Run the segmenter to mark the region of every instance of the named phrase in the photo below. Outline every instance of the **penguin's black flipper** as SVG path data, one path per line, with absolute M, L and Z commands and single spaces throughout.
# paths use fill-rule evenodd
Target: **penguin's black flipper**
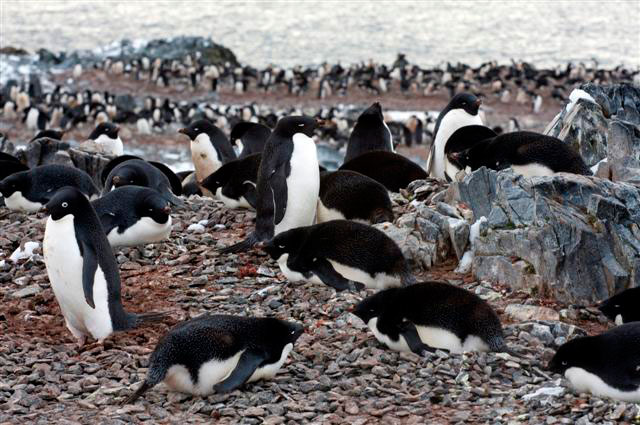
M 342 291 L 347 289 L 360 291 L 366 287 L 362 283 L 356 282 L 346 279 L 336 271 L 328 260 L 319 258 L 312 262 L 311 271 L 319 277 L 322 282 L 329 286 L 333 287 L 337 291 Z M 295 266 L 291 267 L 290 269 L 295 270 Z
M 404 338 L 412 352 L 421 356 L 425 354 L 425 352 L 435 352 L 435 348 L 432 347 L 422 342 L 415 326 L 413 323 L 406 321 L 400 325 L 400 333 Z
M 285 168 L 286 170 L 285 164 L 282 164 L 271 177 L 270 181 L 270 185 L 274 195 L 274 203 L 275 207 L 274 216 L 274 223 L 279 224 L 282 220 L 284 218 L 287 206 L 287 194 L 288 196 Z
M 134 402 L 149 389 L 153 387 L 146 382 L 148 381 L 144 381 L 140 387 L 132 394 L 125 400 L 120 404 L 123 405 L 129 404 Z
M 83 290 L 87 304 L 91 307 L 95 309 L 95 305 L 93 295 L 93 288 L 95 276 L 98 266 L 98 260 L 97 255 L 92 244 L 86 242 L 81 240 L 79 245 L 81 248 L 81 255 L 83 259 L 83 268 L 82 272 L 83 286 Z
M 247 201 L 253 208 L 256 208 L 257 202 L 257 192 L 255 187 L 254 186 L 247 183 L 245 186 L 250 186 L 247 190 L 243 196 Z
M 265 360 L 265 355 L 251 351 L 245 351 L 241 356 L 235 368 L 227 378 L 214 386 L 215 392 L 220 394 L 230 392 L 238 388 L 246 382 L 253 374 L 256 370 Z

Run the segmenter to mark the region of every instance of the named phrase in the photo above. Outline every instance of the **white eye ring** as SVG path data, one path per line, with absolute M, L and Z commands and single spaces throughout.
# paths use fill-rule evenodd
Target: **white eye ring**
M 303 124 L 298 124 L 299 127 L 302 127 L 306 124 L 301 123 Z
M 280 249 L 284 249 L 286 247 L 284 245 L 280 245 L 278 246 Z
M 61 204 L 63 208 L 67 208 L 68 207 L 68 203 L 66 202 L 64 202 Z

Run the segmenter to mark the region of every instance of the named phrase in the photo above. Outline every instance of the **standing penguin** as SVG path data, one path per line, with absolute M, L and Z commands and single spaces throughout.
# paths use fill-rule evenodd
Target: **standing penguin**
M 359 116 L 350 136 L 344 161 L 346 162 L 364 153 L 372 151 L 385 151 L 394 152 L 391 133 L 383 118 L 382 108 L 379 102 L 375 102 Z
M 231 143 L 237 146 L 239 150 L 239 159 L 249 155 L 262 152 L 265 144 L 271 133 L 270 129 L 264 125 L 251 122 L 244 121 L 236 124 L 231 131 L 230 138 Z
M 197 181 L 201 181 L 221 167 L 225 163 L 236 158 L 236 155 L 229 141 L 223 132 L 217 127 L 207 120 L 198 120 L 189 125 L 188 127 L 180 129 L 179 132 L 188 136 L 191 141 L 191 152 L 192 158 L 195 168 Z
M 273 318 L 254 318 L 226 315 L 203 315 L 178 325 L 162 338 L 151 355 L 146 380 L 123 404 L 132 403 L 148 390 L 163 381 L 173 390 L 198 395 L 206 395 L 214 393 L 228 393 L 247 383 L 262 379 L 272 379 L 283 365 L 292 349 L 295 342 L 304 331 L 302 325 Z
M 99 123 L 89 136 L 88 139 L 96 143 L 102 150 L 106 154 L 117 156 L 123 155 L 123 143 L 118 134 L 119 130 L 119 127 L 109 122 Z
M 171 208 L 167 200 L 155 190 L 149 188 L 136 186 L 122 186 L 111 191 L 91 203 L 94 208 L 112 247 L 119 246 L 132 246 L 158 242 L 168 238 L 171 230 L 172 220 L 170 215 Z
M 459 93 L 453 97 L 446 107 L 441 111 L 437 119 L 434 131 L 434 139 L 427 162 L 427 172 L 430 176 L 442 179 L 446 179 L 445 172 L 445 148 L 450 137 L 455 131 L 462 127 L 470 125 L 483 125 L 481 117 L 478 113 L 481 102 L 476 96 L 468 93 Z
M 548 366 L 551 371 L 561 374 L 567 379 L 572 387 L 579 392 L 589 392 L 595 395 L 628 402 L 636 403 L 640 402 L 640 323 L 632 322 L 616 327 L 596 336 L 579 337 L 571 340 L 560 346 Z
M 469 291 L 444 282 L 429 281 L 400 288 L 392 288 L 382 291 L 363 300 L 354 310 L 354 314 L 366 323 L 379 341 L 396 351 L 411 351 L 421 356 L 426 350 L 431 352 L 438 348 L 457 353 L 465 351 L 485 351 L 510 352 L 505 345 L 503 332 L 498 316 L 488 303 Z
M 258 174 L 256 216 L 256 228 L 244 241 L 225 248 L 221 252 L 236 252 L 248 249 L 260 241 L 266 241 L 278 234 L 289 229 L 311 225 L 315 217 L 320 181 L 316 147 L 312 137 L 314 130 L 321 121 L 317 121 L 313 118 L 304 116 L 291 116 L 280 119 L 265 145 Z
M 66 326 L 76 338 L 80 347 L 85 343 L 87 336 L 91 336 L 101 343 L 113 332 L 132 329 L 146 323 L 157 322 L 166 318 L 164 313 L 135 314 L 126 312 L 122 306 L 120 289 L 121 283 L 116 260 L 100 222 L 93 208 L 82 192 L 72 187 L 64 187 L 58 191 L 46 205 L 46 210 L 50 215 L 46 224 L 43 246 L 44 261 L 52 288 L 65 318 Z

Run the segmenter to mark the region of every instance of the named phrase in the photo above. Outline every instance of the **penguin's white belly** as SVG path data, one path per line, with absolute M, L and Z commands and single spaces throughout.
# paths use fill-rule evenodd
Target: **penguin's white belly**
M 292 343 L 287 343 L 283 348 L 280 359 L 276 363 L 268 364 L 258 368 L 256 370 L 248 380 L 247 382 L 251 382 L 262 379 L 273 379 L 280 369 L 286 360 L 291 351 L 292 351 L 293 345 Z
M 396 286 L 401 286 L 401 278 L 394 276 L 384 273 L 378 273 L 373 276 L 362 270 L 342 264 L 329 258 L 328 260 L 335 270 L 346 279 L 364 284 L 367 288 L 380 290 Z
M 291 282 L 308 281 L 312 283 L 318 284 L 322 284 L 322 281 L 314 274 L 309 280 L 301 273 L 290 269 L 287 264 L 289 254 L 284 254 L 277 260 L 281 271 L 286 278 Z
M 30 212 L 37 212 L 42 208 L 43 204 L 38 202 L 34 202 L 30 201 L 23 196 L 21 191 L 16 191 L 10 196 L 5 198 L 5 203 L 8 208 L 12 210 Z
M 222 165 L 222 163 L 215 148 L 210 140 L 209 136 L 203 133 L 198 135 L 195 140 L 191 141 L 191 153 L 196 173 L 197 181 L 201 181 L 219 169 Z
M 109 242 L 112 247 L 121 246 L 132 246 L 158 242 L 167 239 L 171 231 L 172 219 L 170 215 L 166 223 L 159 223 L 148 217 L 142 217 L 133 225 L 127 228 L 124 232 L 120 233 L 117 226 L 109 232 L 108 237 Z
M 69 329 L 77 337 L 90 335 L 99 340 L 104 339 L 112 333 L 113 329 L 108 306 L 108 291 L 105 276 L 99 266 L 96 271 L 93 287 L 94 309 L 89 306 L 85 299 L 82 282 L 83 260 L 76 240 L 73 215 L 68 215 L 56 221 L 49 217 L 46 226 L 43 245 L 44 260 L 51 285 Z
M 615 323 L 618 327 L 619 326 L 623 324 L 624 324 L 624 320 L 622 315 L 621 314 L 617 314 L 615 318 Z
M 38 125 L 37 120 L 38 122 L 38 117 L 39 113 L 37 109 L 35 108 L 31 108 L 33 109 L 30 109 L 27 115 L 26 124 L 28 129 L 33 130 L 37 129 Z
M 322 202 L 320 198 L 318 198 L 317 209 L 317 215 L 316 219 L 317 223 L 321 223 L 333 220 L 346 220 L 345 216 L 339 211 L 335 209 L 326 207 Z
M 216 191 L 215 197 L 223 202 L 226 207 L 232 209 L 236 208 L 240 208 L 253 209 L 253 208 L 245 198 L 244 195 L 237 200 L 232 198 L 227 197 L 222 194 L 222 189 L 220 186 Z
M 416 329 L 421 341 L 431 347 L 449 350 L 452 353 L 459 353 L 469 351 L 489 351 L 488 345 L 479 337 L 472 335 L 467 336 L 463 342 L 459 337 L 452 332 L 442 328 L 415 325 Z M 398 341 L 394 341 L 388 336 L 380 332 L 377 328 L 377 318 L 373 318 L 367 323 L 377 340 L 396 351 L 412 352 L 404 337 L 399 335 Z
M 120 138 L 113 139 L 102 133 L 96 140 L 95 138 L 95 143 L 100 146 L 104 153 L 119 156 L 123 155 L 123 144 Z
M 173 365 L 168 370 L 164 382 L 170 388 L 176 391 L 198 395 L 208 395 L 214 392 L 214 386 L 228 377 L 236 367 L 243 351 L 239 351 L 236 355 L 224 360 L 216 359 L 212 359 L 202 364 L 199 369 L 197 382 L 194 382 L 187 368 L 182 365 Z
M 427 161 L 433 161 L 431 175 L 436 178 L 445 179 L 444 173 L 445 169 L 444 160 L 444 152 L 446 143 L 452 134 L 461 127 L 472 125 L 481 125 L 483 124 L 479 114 L 474 116 L 461 109 L 455 109 L 448 112 L 441 121 L 436 136 L 434 158 L 431 158 Z
M 523 177 L 528 178 L 539 176 L 553 176 L 555 173 L 548 167 L 542 164 L 536 163 L 531 163 L 524 165 L 512 165 L 511 168 L 517 173 L 522 175 Z
M 589 392 L 596 396 L 600 396 L 627 402 L 637 403 L 640 402 L 640 387 L 634 391 L 622 391 L 611 386 L 606 383 L 598 376 L 589 372 L 584 369 L 576 367 L 571 367 L 565 371 L 565 377 L 576 391 L 581 392 Z
M 315 218 L 320 182 L 316 146 L 311 138 L 301 133 L 296 133 L 293 137 L 294 148 L 290 161 L 290 175 L 286 178 L 287 188 L 287 198 L 286 209 L 283 219 L 275 225 L 274 235 L 293 228 L 312 225 Z

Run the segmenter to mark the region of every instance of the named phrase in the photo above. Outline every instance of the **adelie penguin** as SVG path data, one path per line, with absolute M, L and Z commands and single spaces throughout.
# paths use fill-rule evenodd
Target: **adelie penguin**
M 259 242 L 270 240 L 273 236 L 290 229 L 311 225 L 315 218 L 320 181 L 316 147 L 312 137 L 315 127 L 323 122 L 305 116 L 291 116 L 280 119 L 265 145 L 258 174 L 257 188 L 256 225 L 255 229 L 244 241 L 223 249 L 222 253 L 244 251 Z
M 596 396 L 605 397 L 617 400 L 636 403 L 640 402 L 640 323 L 633 322 L 618 326 L 597 336 L 578 337 L 563 344 L 557 351 L 547 367 L 551 370 L 564 376 L 575 390 L 579 392 L 589 392 Z
M 317 223 L 333 220 L 355 220 L 372 224 L 393 221 L 394 216 L 391 201 L 387 190 L 383 185 L 372 179 L 356 172 L 343 170 L 345 171 L 325 172 L 321 173 L 320 182 L 320 190 L 317 211 Z
M 99 219 L 90 203 L 80 191 L 72 187 L 64 187 L 57 192 L 45 206 L 45 212 L 49 214 L 45 229 L 43 245 L 44 261 L 52 288 L 65 319 L 66 326 L 78 341 L 79 346 L 83 346 L 88 335 L 101 342 L 115 331 L 123 331 L 135 328 L 143 324 L 163 320 L 165 315 L 160 313 L 133 314 L 125 311 L 121 302 L 121 284 L 117 263 Z
M 201 182 L 201 186 L 215 194 L 216 198 L 222 200 L 226 207 L 231 208 L 255 208 L 257 201 L 256 182 L 262 156 L 260 152 L 225 163 L 215 172 Z
M 389 191 L 396 192 L 407 187 L 410 182 L 417 180 L 427 178 L 427 173 L 417 164 L 404 156 L 391 152 L 375 151 L 362 154 L 355 158 L 343 164 L 339 169 L 354 171 L 371 178 L 385 186 Z
M 323 283 L 339 291 L 350 289 L 360 290 L 364 288 L 381 289 L 410 283 L 414 280 L 401 251 L 394 241 L 377 229 L 357 222 L 344 220 L 335 220 L 311 226 L 295 228 L 281 233 L 265 244 L 264 249 L 273 259 L 277 260 L 283 274 L 289 281 L 309 281 L 315 283 Z
M 248 383 L 262 379 L 272 379 L 283 365 L 297 340 L 304 330 L 301 325 L 273 318 L 255 318 L 225 315 L 203 315 L 178 325 L 162 338 L 151 355 L 146 378 L 142 384 L 123 404 L 132 403 L 152 387 L 163 381 L 171 390 L 197 395 L 208 395 L 214 393 L 228 393 Z
M 615 322 L 616 325 L 621 325 L 625 323 L 640 321 L 640 287 L 625 290 L 611 297 L 600 304 L 599 309 L 606 317 Z
M 521 131 L 503 134 L 475 143 L 472 147 L 461 152 L 448 154 L 450 161 L 457 164 L 462 169 L 468 167 L 473 171 L 483 166 L 496 170 L 500 170 L 510 167 L 517 173 L 528 178 L 538 176 L 551 176 L 560 172 L 565 172 L 583 175 L 592 175 L 592 172 L 579 154 L 559 139 L 541 134 L 532 132 Z
M 27 212 L 37 212 L 53 197 L 57 190 L 65 186 L 74 186 L 87 198 L 96 198 L 99 193 L 90 176 L 82 170 L 72 167 L 54 164 L 49 164 L 36 167 L 32 169 L 11 174 L 0 182 L 0 192 L 5 199 L 5 204 L 9 209 Z
M 123 143 L 118 134 L 120 129 L 119 127 L 111 123 L 99 123 L 89 136 L 88 140 L 92 141 L 101 148 L 102 152 L 111 155 L 118 156 L 123 155 Z
M 455 353 L 466 351 L 483 351 L 510 352 L 506 345 L 501 325 L 498 316 L 486 302 L 471 292 L 444 282 L 429 281 L 415 284 L 402 288 L 390 288 L 368 297 L 358 304 L 353 312 L 371 329 L 377 340 L 396 351 L 413 352 L 420 355 L 442 349 Z
M 236 145 L 239 153 L 238 157 L 242 158 L 253 154 L 262 152 L 265 144 L 271 133 L 270 129 L 264 125 L 257 123 L 243 121 L 235 125 L 231 131 L 230 138 L 231 143 Z
M 136 186 L 122 186 L 111 191 L 91 203 L 94 208 L 112 247 L 121 246 L 132 246 L 157 242 L 167 239 L 171 231 L 172 220 L 170 204 L 161 194 L 152 189 Z
M 379 102 L 375 102 L 359 116 L 350 136 L 347 147 L 347 151 L 344 160 L 346 162 L 367 152 L 376 151 L 385 151 L 394 152 L 391 133 L 383 118 L 382 108 Z
M 191 154 L 195 169 L 197 181 L 201 181 L 219 169 L 223 164 L 236 158 L 236 155 L 231 144 L 223 132 L 217 127 L 207 120 L 198 120 L 189 125 L 188 127 L 180 129 L 179 132 L 189 137 L 191 146 Z
M 481 101 L 474 95 L 467 93 L 456 94 L 438 116 L 434 130 L 434 138 L 427 162 L 427 171 L 431 177 L 446 179 L 445 170 L 445 149 L 450 136 L 457 130 L 462 127 L 472 125 L 483 125 L 479 112 Z

